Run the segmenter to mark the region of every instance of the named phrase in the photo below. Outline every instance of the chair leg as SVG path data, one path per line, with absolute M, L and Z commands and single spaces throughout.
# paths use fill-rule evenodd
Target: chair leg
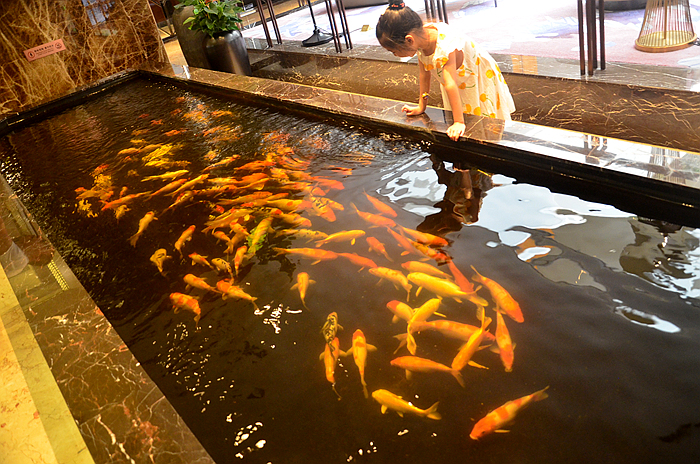
M 497 0 L 494 0 L 494 6 L 497 7 Z

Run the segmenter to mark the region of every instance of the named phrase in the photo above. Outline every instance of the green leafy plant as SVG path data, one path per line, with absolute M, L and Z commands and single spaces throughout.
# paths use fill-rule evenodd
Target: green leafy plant
M 194 6 L 193 15 L 185 20 L 182 24 L 189 25 L 189 29 L 203 32 L 212 37 L 218 34 L 236 30 L 240 30 L 241 22 L 240 15 L 244 10 L 242 0 L 185 0 L 176 6 L 179 8 L 185 6 Z

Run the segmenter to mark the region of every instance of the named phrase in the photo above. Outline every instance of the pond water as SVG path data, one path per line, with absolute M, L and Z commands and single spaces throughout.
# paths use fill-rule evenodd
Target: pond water
M 515 173 L 491 173 L 439 160 L 426 146 L 395 137 L 249 107 L 158 83 L 135 81 L 0 140 L 3 175 L 141 363 L 217 462 L 305 463 L 312 462 L 519 462 L 698 462 L 700 448 L 700 230 L 641 217 L 525 182 Z M 489 335 L 499 326 L 492 291 L 474 279 L 477 271 L 501 285 L 520 305 L 524 321 L 502 317 L 514 345 L 513 371 L 507 372 L 488 335 L 470 359 L 482 367 L 467 365 L 460 370 L 464 387 L 453 372 L 414 372 L 410 377 L 391 360 L 411 355 L 396 337 L 408 333 L 406 320 L 395 321 L 386 304 L 399 300 L 416 310 L 443 293 L 437 312 L 428 321 L 446 320 L 480 326 L 478 302 L 483 299 Z M 337 313 L 339 350 L 349 351 L 356 329 L 377 349 L 367 354 L 365 376 L 369 395 L 366 399 L 353 355 L 337 359 L 333 385 L 325 376 L 323 353 L 327 343 L 321 331 L 330 313 Z M 521 410 L 506 431 L 470 439 L 475 423 L 502 404 L 547 388 L 547 397 Z M 428 329 L 414 332 L 415 356 L 451 367 L 465 342 Z M 410 275 L 404 264 L 415 260 L 451 276 L 417 292 L 420 275 L 413 273 L 410 291 L 377 275 L 390 270 Z M 401 417 L 391 409 L 385 414 L 372 392 L 387 390 L 425 411 L 436 402 L 440 420 L 409 412 Z M 445 289 L 452 276 L 448 260 L 474 285 L 477 292 L 454 300 Z M 173 309 L 172 293 L 195 297 L 201 313 Z M 447 240 L 433 247 L 415 246 L 416 230 Z M 222 297 L 221 291 L 235 285 L 256 300 Z M 239 265 L 231 273 L 210 268 L 213 258 Z M 296 282 L 304 272 L 311 280 L 303 303 Z M 168 255 L 161 273 L 150 258 L 161 248 Z M 191 274 L 215 289 L 191 288 L 184 278 Z M 323 242 L 306 236 L 354 231 Z M 385 246 L 385 254 L 370 248 L 369 236 Z M 134 246 L 130 245 L 141 224 L 144 228 Z M 175 195 L 158 191 L 169 184 Z M 190 241 L 182 234 L 194 225 Z M 376 201 L 396 212 L 393 218 Z M 192 252 L 206 259 L 193 262 Z

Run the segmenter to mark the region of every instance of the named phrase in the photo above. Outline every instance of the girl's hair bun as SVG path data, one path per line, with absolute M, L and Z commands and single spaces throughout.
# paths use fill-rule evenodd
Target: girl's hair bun
M 388 9 L 391 10 L 400 10 L 404 8 L 405 4 L 403 0 L 389 0 L 389 4 Z

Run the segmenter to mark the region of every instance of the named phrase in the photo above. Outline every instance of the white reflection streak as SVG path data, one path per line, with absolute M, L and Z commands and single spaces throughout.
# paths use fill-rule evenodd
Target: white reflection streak
M 622 305 L 615 307 L 614 312 L 623 316 L 631 322 L 635 324 L 648 327 L 653 328 L 666 333 L 677 333 L 681 331 L 679 327 L 667 321 L 661 319 L 654 315 Z M 614 300 L 615 302 L 619 302 L 619 300 Z

